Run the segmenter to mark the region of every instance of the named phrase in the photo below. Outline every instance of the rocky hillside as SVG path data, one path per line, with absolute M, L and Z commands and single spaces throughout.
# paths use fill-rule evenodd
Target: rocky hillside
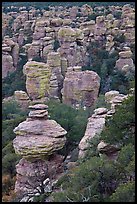
M 124 196 L 120 197 L 119 192 L 122 191 L 125 195 L 128 190 L 127 200 L 134 200 L 134 170 L 127 166 L 121 166 L 122 170 L 119 169 L 119 159 L 124 162 L 121 153 L 129 154 L 132 162 L 134 152 L 130 151 L 134 145 L 132 140 L 126 138 L 129 138 L 128 132 L 134 135 L 134 117 L 133 108 L 134 88 L 135 66 L 135 8 L 133 3 L 104 2 L 99 4 L 95 2 L 86 3 L 82 2 L 63 2 L 59 4 L 56 2 L 32 2 L 17 2 L 16 7 L 14 2 L 3 2 L 2 13 L 2 75 L 3 131 L 2 135 L 3 139 L 3 201 L 40 202 L 42 201 L 47 202 L 80 202 L 118 201 L 125 202 Z M 114 172 L 113 182 L 104 178 L 100 179 L 100 175 L 105 176 L 107 170 L 109 175 Z M 96 169 L 97 162 L 96 180 L 87 172 Z M 69 183 L 68 178 L 73 179 L 69 174 L 75 175 L 76 183 Z M 117 171 L 121 175 L 128 171 L 125 177 L 121 176 L 117 182 Z M 90 175 L 91 179 L 97 185 L 93 186 L 89 181 L 88 175 Z M 113 134 L 113 121 L 116 126 L 116 135 Z M 77 173 L 81 177 L 82 185 L 77 180 Z M 116 161 L 116 173 L 112 168 Z M 123 109 L 118 107 L 124 107 L 128 110 L 126 114 Z M 126 191 L 124 187 L 125 183 L 129 184 Z M 123 113 L 125 113 L 125 123 L 124 124 Z M 82 167 L 83 161 L 86 168 Z M 90 168 L 90 162 L 94 164 Z M 114 136 L 111 141 L 111 134 Z M 74 188 L 74 193 L 70 190 Z M 121 133 L 118 132 L 118 126 Z

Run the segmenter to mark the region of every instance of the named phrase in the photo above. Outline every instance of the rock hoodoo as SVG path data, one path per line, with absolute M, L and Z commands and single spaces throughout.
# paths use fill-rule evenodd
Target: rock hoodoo
M 79 144 L 79 158 L 83 158 L 85 155 L 88 148 L 93 137 L 99 134 L 100 134 L 103 129 L 105 125 L 105 118 L 107 114 L 107 110 L 108 111 L 106 108 L 99 108 L 94 110 L 94 114 L 89 118 L 88 119 L 87 127 L 83 138 L 81 140 Z
M 129 95 L 120 94 L 119 91 L 111 90 L 113 91 L 106 92 L 105 95 L 105 102 L 111 105 L 110 110 L 109 110 L 105 108 L 98 108 L 94 110 L 94 114 L 89 118 L 88 117 L 88 121 L 85 133 L 79 144 L 79 158 L 81 158 L 85 157 L 87 150 L 93 137 L 94 137 L 100 134 L 105 126 L 106 117 L 111 117 L 115 112 L 116 106 L 121 105 L 124 99 L 125 100 L 128 96 Z M 101 141 L 98 146 L 98 148 L 97 148 L 100 153 L 104 153 L 111 159 L 115 159 L 117 158 L 117 154 L 119 149 L 116 147 L 115 146 L 104 143 L 104 141 Z
M 51 179 L 56 178 L 56 172 L 55 173 L 54 177 L 52 173 L 54 171 L 59 172 L 64 167 L 61 167 L 64 158 L 60 155 L 56 154 L 56 151 L 62 149 L 65 144 L 66 140 L 65 134 L 67 133 L 56 121 L 48 119 L 48 106 L 44 104 L 37 104 L 28 107 L 31 109 L 27 119 L 23 122 L 18 125 L 14 130 L 16 137 L 13 141 L 13 145 L 16 153 L 23 157 L 19 162 L 16 167 L 17 173 L 15 188 L 16 191 L 29 192 L 34 192 L 35 188 L 39 185 L 42 179 L 49 177 Z
M 78 66 L 74 67 L 69 67 L 67 68 L 67 72 L 65 77 L 63 85 L 62 94 L 63 103 L 70 105 L 74 107 L 78 104 L 83 107 L 84 106 L 89 107 L 93 105 L 97 98 L 100 85 L 100 78 L 96 72 L 92 71 L 80 71 L 80 67 Z
M 29 61 L 24 65 L 23 70 L 23 71 L 26 76 L 26 87 L 29 97 L 34 100 L 37 99 L 41 98 L 48 97 L 49 94 L 50 84 L 51 71 L 49 66 L 46 63 L 33 61 Z

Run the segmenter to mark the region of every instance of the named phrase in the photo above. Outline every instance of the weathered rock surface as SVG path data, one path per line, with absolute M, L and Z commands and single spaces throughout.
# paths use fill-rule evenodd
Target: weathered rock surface
M 3 40 L 2 49 L 2 78 L 5 78 L 6 77 L 8 73 L 14 72 L 17 68 L 17 66 L 19 58 L 19 47 L 18 43 L 16 43 L 10 38 L 8 37 L 10 36 L 5 36 Z
M 29 161 L 23 158 L 22 158 L 16 166 L 16 173 L 17 171 L 15 187 L 15 192 L 24 194 L 23 193 L 33 195 L 40 192 L 39 191 L 41 184 L 42 184 L 45 191 L 46 184 L 44 187 L 43 182 L 47 179 L 45 178 L 49 178 L 52 182 L 53 181 L 58 178 L 58 175 L 63 172 L 63 156 L 55 154 L 56 155 L 51 156 L 48 160 L 45 160 L 35 159 L 35 161 Z
M 66 140 L 65 136 L 67 132 L 54 120 L 48 120 L 48 106 L 44 104 L 36 104 L 29 106 L 31 110 L 29 114 L 29 118 L 25 121 L 19 124 L 14 130 L 16 137 L 13 141 L 13 145 L 16 153 L 23 157 L 16 166 L 16 170 L 17 174 L 16 176 L 15 191 L 20 194 L 29 193 L 32 195 L 35 195 L 35 193 L 39 193 L 43 185 L 44 192 L 47 192 L 46 179 L 51 180 L 57 179 L 58 175 L 63 172 L 63 156 L 56 154 L 56 150 L 62 149 L 65 144 Z
M 135 66 L 133 62 L 133 61 L 132 57 L 131 59 L 132 53 L 129 47 L 125 47 L 124 46 L 123 51 L 119 52 L 119 58 L 116 62 L 116 63 L 115 67 L 120 70 L 123 70 L 123 68 L 125 72 L 126 71 L 125 66 L 126 65 L 128 66 L 127 71 L 132 70 L 136 69 L 135 68 Z
M 97 98 L 100 84 L 100 77 L 95 72 L 91 71 L 68 71 L 66 74 L 63 85 L 62 94 L 63 103 L 70 105 L 75 107 L 77 103 L 78 104 L 81 106 L 84 106 L 89 107 L 93 105 Z
M 26 63 L 23 68 L 23 72 L 26 76 L 26 87 L 28 94 L 30 98 L 35 100 L 36 99 L 41 98 L 48 97 L 49 94 L 50 84 L 51 70 L 49 66 L 45 63 L 33 61 L 30 61 Z
M 100 134 L 103 129 L 105 125 L 105 119 L 106 113 L 104 116 L 103 113 L 101 117 L 100 115 L 97 117 L 91 116 L 88 120 L 88 121 L 85 133 L 79 144 L 79 158 L 83 158 L 86 154 L 86 152 L 90 144 L 90 142 L 92 139 L 94 137 L 99 134 Z
M 21 123 L 14 129 L 14 133 L 18 136 L 13 140 L 13 145 L 15 149 L 15 152 L 20 155 L 27 158 L 29 157 L 33 158 L 38 157 L 44 155 L 50 155 L 52 154 L 63 147 L 67 139 L 63 136 L 67 133 L 56 121 L 52 120 L 48 120 L 48 111 L 43 109 L 40 110 L 36 109 L 36 104 L 33 111 L 32 109 L 29 114 L 29 118 L 25 121 Z M 32 108 L 34 106 L 31 106 L 31 110 Z

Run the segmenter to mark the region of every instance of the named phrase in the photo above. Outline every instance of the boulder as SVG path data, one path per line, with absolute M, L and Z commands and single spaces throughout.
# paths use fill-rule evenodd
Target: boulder
M 63 103 L 70 105 L 74 107 L 75 107 L 76 104 L 79 104 L 83 106 L 89 107 L 93 105 L 97 98 L 100 84 L 100 78 L 96 72 L 92 71 L 70 71 L 68 72 L 67 72 L 64 80 L 62 92 L 62 97 Z
M 65 27 L 61 27 L 58 32 L 58 37 L 59 41 L 61 41 L 74 42 L 76 39 L 76 34 L 75 30 L 68 26 L 63 26 Z
M 121 149 L 113 145 L 108 144 L 103 141 L 102 141 L 98 144 L 97 149 L 98 150 L 100 154 L 104 154 L 111 160 L 116 160 L 118 156 L 118 151 Z
M 119 91 L 112 90 L 110 91 L 105 93 L 105 100 L 107 103 L 111 103 L 109 102 L 112 101 L 114 97 L 119 95 Z
M 16 154 L 18 154 L 25 158 L 41 158 L 41 157 L 46 155 L 47 156 L 51 155 L 55 152 L 60 149 L 62 149 L 65 144 L 66 140 L 65 134 L 67 133 L 56 121 L 52 120 L 48 120 L 48 114 L 47 110 L 42 109 L 40 110 L 31 110 L 29 114 L 30 119 L 26 119 L 26 121 L 22 122 L 14 129 L 14 133 L 16 134 L 16 138 L 13 140 L 13 144 Z

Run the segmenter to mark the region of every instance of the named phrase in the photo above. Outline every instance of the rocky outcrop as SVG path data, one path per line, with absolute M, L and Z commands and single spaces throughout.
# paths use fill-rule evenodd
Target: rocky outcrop
M 21 194 L 29 194 L 35 195 L 33 194 L 41 191 L 37 188 L 41 189 L 46 187 L 43 183 L 46 178 L 53 180 L 57 178 L 57 175 L 63 171 L 63 156 L 56 154 L 56 150 L 62 149 L 65 144 L 66 140 L 65 134 L 67 133 L 56 121 L 48 119 L 48 106 L 44 104 L 37 104 L 29 106 L 30 110 L 31 109 L 27 119 L 23 122 L 18 125 L 14 130 L 16 137 L 13 141 L 13 145 L 15 150 L 15 153 L 23 157 L 16 166 L 16 170 L 17 174 L 16 176 L 15 191 Z M 45 193 L 44 189 L 43 190 Z
M 94 104 L 97 98 L 100 84 L 100 78 L 97 74 L 96 72 L 90 71 L 79 71 L 80 67 L 77 66 L 77 67 L 68 67 L 66 75 L 64 80 L 62 92 L 62 97 L 63 103 L 70 105 L 75 108 L 78 103 L 80 105 L 78 106 L 84 107 L 82 106 L 90 107 Z M 78 67 L 78 71 L 74 71 L 77 69 Z
M 57 92 L 56 93 L 53 98 L 60 98 L 60 93 L 63 86 L 63 79 L 64 79 L 61 72 L 61 57 L 59 53 L 57 52 L 50 52 L 47 56 L 47 64 L 48 64 L 50 68 L 52 73 L 52 77 L 50 79 L 50 87 L 51 87 L 50 91 L 50 95 L 54 96 L 53 95 L 54 91 Z M 55 80 L 55 76 L 56 77 L 57 83 L 58 86 L 54 85 L 56 84 Z M 56 91 L 55 90 L 56 89 Z
M 110 109 L 103 108 L 99 108 L 95 109 L 93 114 L 89 119 L 88 117 L 88 121 L 85 133 L 78 146 L 79 148 L 79 153 L 78 157 L 80 158 L 84 158 L 86 156 L 87 150 L 89 147 L 93 137 L 99 136 L 103 129 L 104 129 L 105 125 L 106 118 L 110 117 L 114 114 L 116 110 L 116 106 L 121 105 L 124 100 L 127 99 L 128 95 L 121 94 L 117 91 L 114 90 L 107 92 L 105 94 L 105 99 L 106 103 L 111 104 Z M 119 148 L 113 145 L 107 144 L 103 141 L 100 141 L 100 142 L 97 147 L 97 151 L 98 150 L 100 154 L 106 154 L 108 158 L 113 160 L 116 159 L 118 154 Z
M 99 151 L 100 157 L 103 153 L 104 154 L 111 160 L 116 160 L 118 156 L 118 151 L 121 149 L 113 145 L 108 144 L 103 141 L 102 141 L 98 144 L 97 149 Z
M 88 147 L 89 149 L 91 139 L 97 135 L 99 135 L 103 129 L 105 125 L 105 118 L 107 114 L 107 111 L 109 111 L 105 108 L 99 108 L 94 110 L 94 114 L 89 118 L 88 117 L 88 121 L 85 133 L 79 144 L 79 156 L 77 157 L 81 158 L 85 158 L 84 157 L 86 154 Z
M 128 47 L 124 47 L 122 51 L 120 52 L 119 53 L 119 58 L 116 62 L 115 68 L 116 66 L 116 68 L 125 72 L 130 71 L 135 69 L 135 66 L 131 57 L 132 57 L 132 53 L 130 48 Z
M 29 61 L 24 65 L 23 70 L 23 72 L 26 76 L 26 89 L 28 94 L 30 98 L 31 99 L 35 100 L 36 99 L 47 97 L 49 96 L 50 83 L 51 71 L 50 67 L 45 63 L 33 61 Z
M 111 108 L 108 112 L 108 116 L 112 116 L 113 113 L 115 113 L 116 106 L 121 105 L 124 100 L 127 99 L 128 95 L 120 94 L 119 91 L 112 90 L 110 91 L 105 93 L 105 101 L 112 106 L 111 107 Z
M 5 78 L 6 77 L 8 73 L 14 72 L 17 68 L 17 66 L 19 58 L 19 48 L 18 43 L 15 43 L 9 36 L 5 36 L 3 40 L 2 49 L 2 78 Z
M 60 45 L 60 49 L 59 47 L 58 52 L 60 52 L 61 57 L 65 57 L 66 58 L 68 62 L 68 66 L 79 66 L 79 65 L 83 66 L 84 64 L 84 57 L 86 54 L 86 50 L 82 45 L 81 43 L 84 37 L 84 36 L 81 30 L 79 29 L 73 29 L 69 26 L 63 26 L 65 27 L 61 27 L 58 32 L 58 38 Z

